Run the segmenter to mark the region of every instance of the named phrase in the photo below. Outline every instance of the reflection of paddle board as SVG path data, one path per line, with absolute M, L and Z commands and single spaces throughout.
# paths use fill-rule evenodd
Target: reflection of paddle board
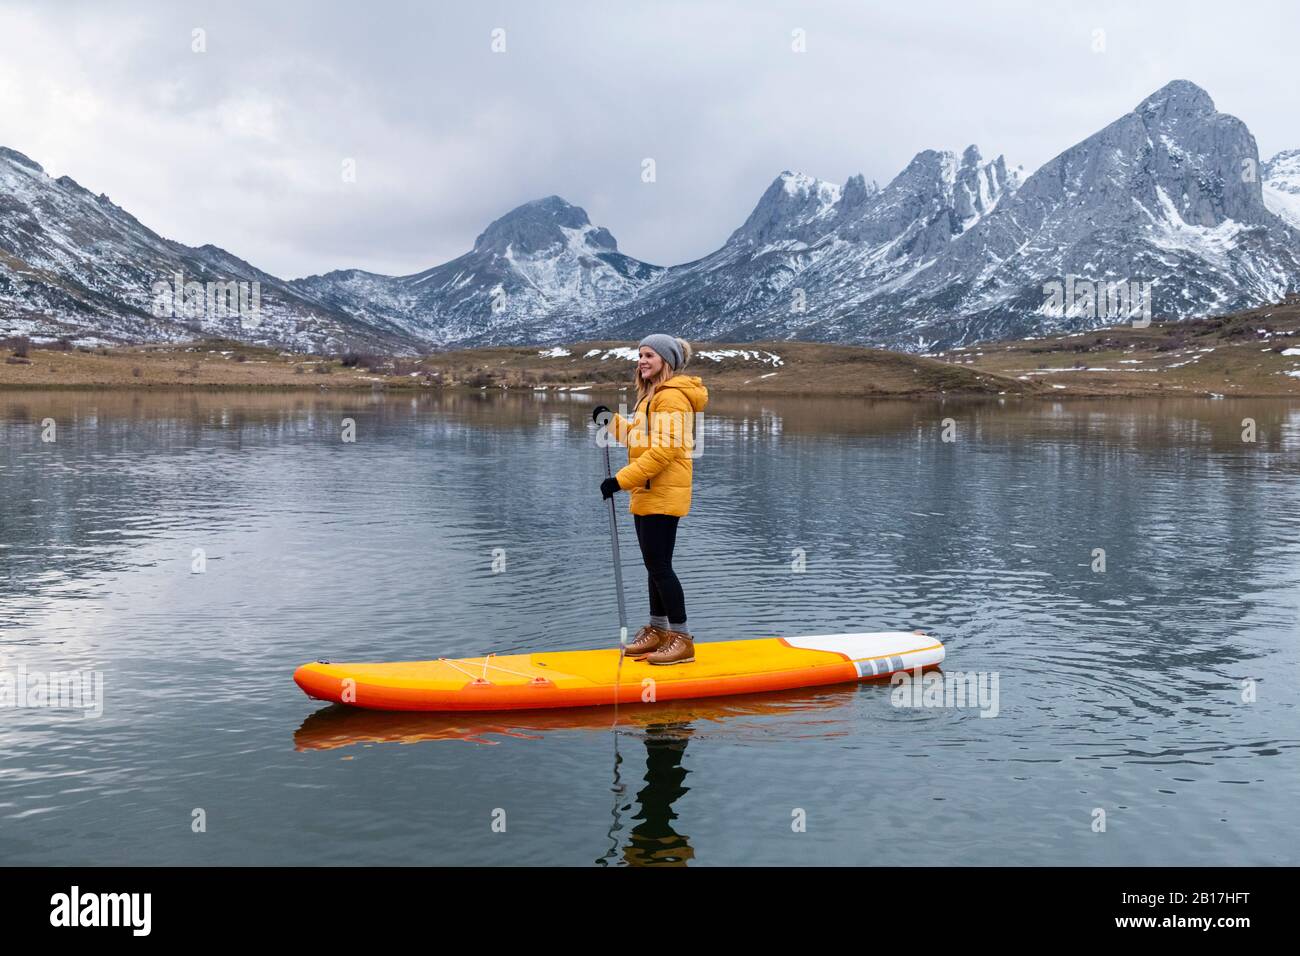
M 308 715 L 293 736 L 297 751 L 316 751 L 385 743 L 410 744 L 452 740 L 494 744 L 503 738 L 540 739 L 552 733 L 578 731 L 609 732 L 616 712 L 612 706 L 502 712 L 458 713 L 386 712 L 334 705 Z M 834 719 L 855 692 L 854 686 L 842 684 L 832 687 L 804 688 L 716 698 L 622 705 L 617 709 L 618 729 L 630 735 L 674 736 L 682 726 L 700 730 L 712 724 L 744 725 L 746 719 L 782 718 L 787 732 L 825 737 L 853 733 L 854 724 Z
M 619 703 L 668 701 L 806 687 L 885 677 L 898 671 L 938 666 L 944 659 L 944 646 L 935 639 L 918 633 L 880 632 L 763 639 L 695 644 L 695 662 L 664 667 L 625 659 L 619 677 L 619 649 L 548 652 L 463 659 L 392 663 L 332 663 L 320 661 L 299 667 L 293 678 L 309 697 L 376 710 L 437 711 L 481 711 L 553 708 L 615 704 L 616 691 Z

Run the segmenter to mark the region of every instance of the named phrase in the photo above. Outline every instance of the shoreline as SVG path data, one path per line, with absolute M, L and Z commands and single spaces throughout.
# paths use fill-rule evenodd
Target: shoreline
M 993 341 L 925 355 L 848 345 L 794 341 L 743 343 L 694 343 L 695 357 L 685 373 L 699 375 L 710 389 L 740 396 L 831 397 L 874 399 L 1188 397 L 1300 398 L 1300 296 L 1286 302 L 1219 317 L 1152 324 L 1145 328 L 1121 326 L 1016 340 Z M 338 356 L 306 355 L 215 338 L 186 344 L 104 347 L 27 345 L 9 339 L 0 351 L 0 390 L 240 392 L 395 392 L 405 394 L 499 391 L 515 394 L 567 394 L 631 389 L 632 343 L 596 340 L 563 345 L 493 346 L 402 358 L 349 353 Z

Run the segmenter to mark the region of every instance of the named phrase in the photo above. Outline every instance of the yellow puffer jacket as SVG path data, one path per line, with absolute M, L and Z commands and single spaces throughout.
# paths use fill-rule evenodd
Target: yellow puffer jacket
M 690 509 L 695 441 L 695 413 L 703 411 L 708 402 L 708 392 L 699 377 L 677 374 L 660 384 L 648 400 L 640 400 L 630 422 L 617 414 L 612 415 L 608 430 L 616 440 L 628 446 L 629 464 L 615 474 L 621 489 L 631 491 L 630 512 L 636 515 L 657 514 L 685 516 Z M 648 403 L 649 415 L 644 412 Z

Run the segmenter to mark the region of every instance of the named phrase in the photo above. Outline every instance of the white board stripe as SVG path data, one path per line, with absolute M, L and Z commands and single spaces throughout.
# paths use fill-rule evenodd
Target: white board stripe
M 928 635 L 920 635 L 909 632 L 866 632 L 800 636 L 784 638 L 785 642 L 792 647 L 841 653 L 854 662 L 874 658 L 902 657 L 906 667 L 929 666 L 942 661 L 944 654 L 942 644 L 938 639 Z M 918 656 L 924 663 L 918 664 Z

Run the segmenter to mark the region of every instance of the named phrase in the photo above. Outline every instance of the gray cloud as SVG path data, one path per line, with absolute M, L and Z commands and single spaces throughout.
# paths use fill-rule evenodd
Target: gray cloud
M 212 242 L 287 278 L 347 266 L 397 274 L 417 271 L 465 252 L 485 224 L 519 203 L 555 192 L 586 209 L 631 255 L 663 265 L 690 260 L 714 250 L 746 216 L 770 179 L 786 167 L 838 182 L 857 172 L 885 183 L 920 149 L 979 147 L 1030 169 L 1109 122 L 1173 77 L 1192 79 L 1251 127 L 1265 156 L 1300 144 L 1294 120 L 1300 82 L 1289 58 L 1300 15 L 1287 3 L 895 3 L 755 4 L 746 2 L 566 3 L 236 3 L 0 3 L 0 141 L 112 198 L 160 233 L 192 244 Z M 641 161 L 650 156 L 657 163 L 657 183 L 641 182 Z M 491 30 L 505 28 L 507 53 L 490 52 Z M 806 30 L 807 53 L 791 52 L 791 31 Z M 207 52 L 190 51 L 195 28 L 206 30 Z M 340 166 L 355 159 L 358 181 L 343 183 Z M 1106 52 L 1093 52 L 1094 30 L 1104 30 Z

